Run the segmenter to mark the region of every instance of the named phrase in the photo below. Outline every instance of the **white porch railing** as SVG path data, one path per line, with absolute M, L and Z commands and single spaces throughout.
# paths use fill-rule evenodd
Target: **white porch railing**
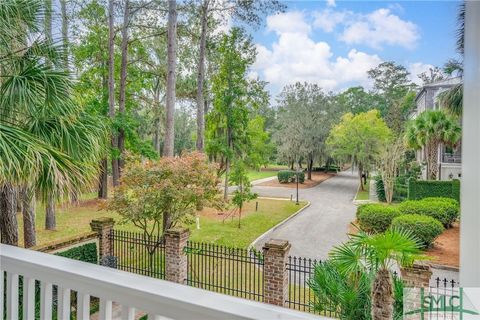
M 122 305 L 122 319 L 134 319 L 135 311 L 139 310 L 149 315 L 147 319 L 160 319 L 164 317 L 176 319 L 328 319 L 288 309 L 228 296 L 152 278 L 56 256 L 6 245 L 0 245 L 0 283 L 4 283 L 4 275 L 6 271 L 6 301 L 4 301 L 4 286 L 0 285 L 0 318 L 3 318 L 5 306 L 7 320 L 19 319 L 19 303 L 23 304 L 23 319 L 34 319 L 35 311 L 35 279 L 41 282 L 40 313 L 41 319 L 51 319 L 53 311 L 53 286 L 57 286 L 57 305 L 58 319 L 70 319 L 71 306 L 70 301 L 70 291 L 77 291 L 77 319 L 81 320 L 90 319 L 90 296 L 98 297 L 100 302 L 100 319 L 112 319 L 112 301 Z M 19 276 L 23 276 L 23 301 L 19 301 Z

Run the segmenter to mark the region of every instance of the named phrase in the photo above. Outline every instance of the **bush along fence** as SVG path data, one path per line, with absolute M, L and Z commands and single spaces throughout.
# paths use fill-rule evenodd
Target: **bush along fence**
M 416 200 L 421 199 L 428 197 L 443 197 L 452 198 L 460 202 L 460 180 L 443 181 L 429 180 L 420 180 L 410 179 L 408 183 L 408 199 L 412 200 Z
M 131 272 L 217 292 L 308 312 L 318 313 L 313 306 L 321 304 L 323 308 L 322 316 L 338 317 L 337 311 L 330 301 L 318 301 L 307 283 L 314 273 L 315 266 L 322 262 L 318 260 L 289 256 L 291 244 L 287 241 L 271 239 L 265 243 L 262 252 L 189 241 L 189 229 L 168 230 L 163 239 L 155 239 L 146 240 L 141 233 L 126 232 L 113 229 L 113 219 L 100 219 L 92 221 L 91 226 L 98 236 L 100 264 Z M 432 274 L 428 266 L 416 266 L 400 271 L 406 286 L 426 287 L 436 283 L 429 281 Z M 436 279 L 437 288 L 459 284 L 448 280 Z

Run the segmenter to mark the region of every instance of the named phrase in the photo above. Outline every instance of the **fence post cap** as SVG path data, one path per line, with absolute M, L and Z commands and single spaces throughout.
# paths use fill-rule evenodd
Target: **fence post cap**
M 289 249 L 290 249 L 291 245 L 288 240 L 274 239 L 269 239 L 264 245 L 263 249 L 265 250 L 269 250 L 286 251 Z
M 91 228 L 93 231 L 100 230 L 103 228 L 112 226 L 115 224 L 115 220 L 113 218 L 107 217 L 101 217 L 99 218 L 98 218 L 91 220 L 90 224 Z
M 174 229 L 169 229 L 165 231 L 165 235 L 173 237 L 179 237 L 183 236 L 188 235 L 190 234 L 190 230 L 187 228 L 172 228 Z

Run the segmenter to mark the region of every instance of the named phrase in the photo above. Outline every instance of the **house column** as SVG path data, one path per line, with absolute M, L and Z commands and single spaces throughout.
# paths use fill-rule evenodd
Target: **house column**
M 460 284 L 464 287 L 480 287 L 480 275 L 478 271 L 480 267 L 480 216 L 479 212 L 480 180 L 480 149 L 479 145 L 480 137 L 480 110 L 479 106 L 480 96 L 480 1 L 469 0 L 465 2 L 465 38 L 464 71 L 463 78 L 464 82 L 463 103 L 462 171 L 461 194 L 460 261 Z

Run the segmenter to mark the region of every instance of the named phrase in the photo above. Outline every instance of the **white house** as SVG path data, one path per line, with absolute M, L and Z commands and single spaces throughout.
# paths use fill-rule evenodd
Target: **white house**
M 421 113 L 427 110 L 435 110 L 441 108 L 440 104 L 438 102 L 439 95 L 443 92 L 450 89 L 458 84 L 462 81 L 460 77 L 455 77 L 424 85 L 416 95 L 415 102 L 416 107 L 411 114 L 411 118 L 413 119 Z M 440 146 L 438 152 L 438 180 L 448 180 L 461 178 L 461 143 L 459 143 L 457 147 L 453 148 L 449 146 L 443 145 Z M 418 162 L 425 163 L 427 157 L 425 148 L 417 151 L 416 157 Z M 424 180 L 426 177 L 426 171 L 425 168 L 422 172 Z

